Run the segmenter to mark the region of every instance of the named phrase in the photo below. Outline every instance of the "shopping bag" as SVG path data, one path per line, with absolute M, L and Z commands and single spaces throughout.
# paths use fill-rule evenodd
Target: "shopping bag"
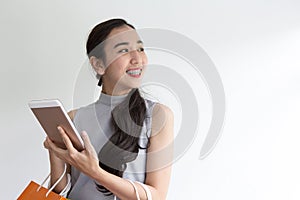
M 66 172 L 66 165 L 63 173 L 53 186 L 49 189 L 48 189 L 44 187 L 43 186 L 48 179 L 50 178 L 50 174 L 48 175 L 41 185 L 33 181 L 31 181 L 21 194 L 17 199 L 18 200 L 67 200 L 66 198 L 52 191 L 55 187 L 60 181 L 62 179 Z M 64 191 L 64 190 L 60 193 L 62 194 Z
M 17 200 L 65 200 L 67 199 L 63 197 L 56 193 L 52 191 L 49 192 L 49 190 L 33 181 L 31 181 L 25 189 L 18 198 Z

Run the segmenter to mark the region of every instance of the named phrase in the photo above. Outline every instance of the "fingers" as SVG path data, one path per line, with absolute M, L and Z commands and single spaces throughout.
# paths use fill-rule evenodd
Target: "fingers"
M 68 136 L 65 132 L 64 129 L 59 126 L 56 128 L 58 128 L 58 132 L 59 131 L 64 142 L 64 143 L 69 151 L 71 150 L 71 151 L 75 150 L 75 149 L 71 141 Z
M 90 140 L 87 133 L 85 132 L 87 131 L 82 131 L 82 134 L 81 134 L 84 144 L 86 151 L 87 151 L 93 155 L 97 160 L 98 158 L 98 157 L 94 148 L 90 141 Z
M 82 131 L 82 134 L 81 134 L 85 147 L 85 148 L 90 149 L 88 148 L 92 147 L 90 140 L 86 132 L 87 131 Z
M 49 149 L 48 138 L 47 136 L 43 144 L 46 149 Z
M 66 150 L 60 148 L 54 143 L 53 143 L 49 137 L 46 137 L 46 140 L 44 141 L 44 145 L 46 149 L 48 149 L 50 153 L 54 154 L 61 159 L 64 159 L 64 155 L 66 154 Z
M 44 146 L 46 149 L 51 150 L 56 147 L 56 144 L 53 143 L 51 139 L 47 136 L 44 142 Z
M 64 129 L 59 126 L 57 127 L 60 133 L 64 143 L 67 149 L 66 151 L 65 149 L 63 153 L 62 151 L 63 158 L 65 161 L 72 165 L 78 161 L 76 161 L 78 158 L 79 152 L 74 147 L 70 139 L 64 130 Z

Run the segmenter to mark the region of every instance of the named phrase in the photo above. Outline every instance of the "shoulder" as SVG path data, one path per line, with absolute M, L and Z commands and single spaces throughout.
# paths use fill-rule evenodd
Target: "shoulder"
M 157 103 L 156 103 L 153 108 L 152 117 L 153 119 L 157 118 L 161 120 L 162 119 L 166 119 L 164 120 L 170 119 L 174 117 L 173 111 L 167 106 L 163 104 Z
M 173 132 L 171 127 L 173 127 L 174 116 L 173 112 L 168 106 L 158 103 L 157 102 L 153 108 L 152 117 L 152 136 L 154 136 L 161 132 L 165 132 L 165 131 L 169 132 Z
M 153 112 L 157 112 L 161 114 L 165 114 L 169 116 L 173 116 L 173 111 L 167 106 L 163 104 L 159 103 L 155 103 L 155 105 L 153 109 Z
M 173 111 L 167 106 L 156 101 L 150 100 L 152 99 L 145 98 L 146 107 L 151 110 L 152 116 L 153 117 L 157 117 L 159 115 L 166 115 L 172 117 L 173 115 Z

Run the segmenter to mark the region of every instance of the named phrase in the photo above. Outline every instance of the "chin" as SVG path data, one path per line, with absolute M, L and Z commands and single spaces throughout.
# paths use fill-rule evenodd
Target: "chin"
M 126 76 L 122 77 L 115 85 L 114 90 L 122 91 L 123 90 L 130 90 L 134 88 L 139 88 L 141 85 L 142 81 L 142 77 L 137 78 L 127 77 Z
M 122 84 L 119 83 L 117 87 L 114 88 L 114 92 L 121 91 L 128 91 L 128 92 L 133 89 L 138 88 L 142 85 L 139 83 L 130 83 L 128 82 L 125 84 L 126 83 Z

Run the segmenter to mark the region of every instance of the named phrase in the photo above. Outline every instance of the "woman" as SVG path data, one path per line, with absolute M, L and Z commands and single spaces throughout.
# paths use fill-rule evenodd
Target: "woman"
M 65 165 L 69 174 L 64 176 L 55 188 L 55 192 L 59 193 L 63 190 L 68 193 L 68 197 L 74 200 L 85 199 L 89 200 L 112 199 L 116 197 L 120 199 L 137 199 L 137 192 L 141 199 L 147 199 L 147 187 L 153 199 L 166 199 L 171 171 L 173 131 L 173 114 L 169 108 L 161 104 L 145 99 L 141 96 L 138 88 L 147 65 L 147 57 L 144 51 L 143 44 L 133 26 L 121 19 L 112 19 L 96 25 L 89 35 L 86 47 L 89 60 L 99 79 L 98 85 L 102 87 L 99 100 L 85 107 L 68 112 L 78 130 L 82 133 L 85 149 L 80 152 L 75 149 L 64 130 L 60 126 L 58 129 L 68 149 L 62 149 L 56 146 L 48 137 L 43 144 L 49 151 L 51 174 L 50 184 L 53 185 L 63 173 Z M 137 184 L 139 181 L 146 185 Z

